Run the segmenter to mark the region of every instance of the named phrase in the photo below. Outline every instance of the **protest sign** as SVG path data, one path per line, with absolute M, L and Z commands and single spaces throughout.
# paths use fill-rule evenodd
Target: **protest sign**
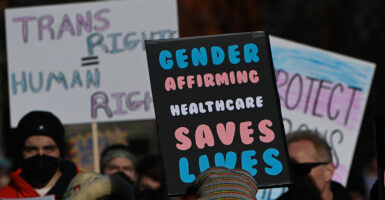
M 54 200 L 55 198 L 55 196 L 53 195 L 50 195 L 46 196 L 39 197 L 25 198 L 0 198 L 0 200 L 14 200 L 18 199 L 19 200 Z
M 156 117 L 162 154 L 166 173 L 167 186 L 169 195 L 176 195 L 190 193 L 189 189 L 198 174 L 213 166 L 223 166 L 231 169 L 236 168 L 244 169 L 254 176 L 260 188 L 286 184 L 291 183 L 287 163 L 287 151 L 275 81 L 268 38 L 264 32 L 245 33 L 164 40 L 156 40 L 146 41 L 146 50 Z
M 5 15 L 6 19 L 7 52 L 8 60 L 8 75 L 10 106 L 11 126 L 15 127 L 21 117 L 31 110 L 49 110 L 59 117 L 64 124 L 147 119 L 153 119 L 154 115 L 143 40 L 152 39 L 173 38 L 178 37 L 177 28 L 177 15 L 176 0 L 159 1 L 155 0 L 135 0 L 130 1 L 97 2 L 21 8 L 6 9 Z
M 322 135 L 332 148 L 332 152 L 336 169 L 334 173 L 333 180 L 337 181 L 344 185 L 346 185 L 353 156 L 361 124 L 375 69 L 375 64 L 361 60 L 338 54 L 290 41 L 270 36 L 272 54 L 276 77 L 278 91 L 280 99 L 283 120 L 286 134 L 298 130 L 316 130 Z M 259 191 L 259 199 L 267 200 L 274 199 L 280 196 L 282 189 L 275 189 L 275 191 Z
M 142 121 L 122 122 L 104 124 L 99 126 L 98 148 L 99 147 L 98 155 L 101 155 L 101 153 L 106 147 L 117 144 L 122 144 L 128 146 L 135 155 L 139 157 L 143 156 L 149 153 L 156 152 L 157 150 L 157 142 L 153 135 L 156 132 L 155 121 L 151 120 L 146 120 Z M 68 147 L 68 152 L 65 158 L 74 162 L 81 169 L 85 171 L 90 171 L 94 170 L 93 143 L 92 133 L 89 129 L 89 126 L 79 125 L 74 125 L 66 128 L 65 140 Z
M 80 132 L 70 132 L 66 134 L 66 136 L 69 152 L 68 159 L 73 161 L 80 168 L 87 171 L 93 171 L 93 164 L 94 160 L 93 151 L 92 135 L 90 131 L 82 131 Z M 99 131 L 98 144 L 100 151 L 96 152 L 100 155 L 101 151 L 110 145 L 116 144 L 120 144 L 127 145 L 128 137 L 128 133 L 127 129 L 121 129 L 116 127 L 112 129 L 103 129 Z

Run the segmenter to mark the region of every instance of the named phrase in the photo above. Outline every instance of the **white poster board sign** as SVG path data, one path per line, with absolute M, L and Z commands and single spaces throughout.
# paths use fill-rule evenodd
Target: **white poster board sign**
M 11 120 L 11 126 L 15 127 L 22 116 L 32 110 L 47 110 L 54 113 L 66 124 L 129 120 L 154 119 L 154 115 L 146 57 L 144 47 L 144 39 L 155 39 L 174 38 L 178 37 L 177 26 L 177 8 L 175 0 L 131 0 L 129 1 L 100 2 L 8 9 L 6 11 L 6 23 L 9 93 Z
M 55 200 L 55 199 L 54 195 L 50 195 L 48 196 L 39 197 L 25 198 L 0 198 L 0 200 L 17 200 L 15 199 L 22 200 Z
M 332 179 L 346 186 L 350 168 L 355 150 L 357 140 L 375 69 L 375 64 L 361 60 L 326 51 L 297 43 L 275 37 L 270 36 L 270 40 L 274 66 L 276 75 L 277 87 L 280 98 L 281 107 L 285 132 L 289 133 L 296 130 L 316 130 L 322 135 L 332 148 L 333 158 L 336 170 Z M 280 196 L 285 189 L 277 188 L 276 189 L 264 190 L 259 191 L 258 199 L 275 199 Z

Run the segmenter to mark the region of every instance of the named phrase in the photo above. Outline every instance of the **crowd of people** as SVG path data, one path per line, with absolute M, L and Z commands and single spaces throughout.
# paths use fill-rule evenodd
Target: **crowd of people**
M 32 111 L 23 117 L 18 124 L 16 132 L 19 144 L 16 148 L 20 157 L 17 169 L 11 172 L 10 162 L 4 159 L 0 159 L 0 198 L 25 198 L 52 195 L 57 199 L 73 200 L 128 199 L 208 199 L 255 199 L 258 190 L 256 181 L 248 172 L 241 169 L 228 169 L 221 167 L 214 167 L 207 170 L 197 177 L 194 183 L 194 195 L 181 197 L 167 197 L 162 160 L 159 156 L 148 156 L 139 160 L 126 145 L 118 144 L 113 144 L 102 151 L 100 162 L 101 173 L 81 171 L 73 162 L 64 159 L 66 146 L 64 139 L 65 130 L 60 120 L 52 113 L 45 111 Z M 288 192 L 282 195 L 279 200 L 301 199 L 324 200 L 347 200 L 351 198 L 345 188 L 339 183 L 332 181 L 335 168 L 333 164 L 333 159 L 330 146 L 315 132 L 309 131 L 297 131 L 287 135 L 287 140 L 293 184 L 289 186 Z

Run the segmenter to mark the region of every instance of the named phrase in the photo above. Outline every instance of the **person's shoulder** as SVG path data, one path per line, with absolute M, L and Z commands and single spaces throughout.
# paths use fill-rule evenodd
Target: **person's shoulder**
M 340 183 L 333 181 L 331 181 L 331 189 L 333 193 L 334 198 L 332 199 L 337 200 L 352 200 L 352 199 L 345 187 L 340 184 Z
M 9 185 L 1 189 L 0 190 L 0 198 L 14 198 L 18 197 L 18 191 L 13 185 Z
M 69 173 L 77 175 L 75 174 L 82 172 L 75 163 L 69 160 L 62 160 L 60 166 L 60 170 L 64 173 Z
M 34 197 L 39 196 L 37 192 L 20 176 L 21 170 L 19 170 L 19 169 L 15 171 L 10 173 L 11 180 L 8 186 L 5 187 L 0 190 L 0 197 L 3 198 L 7 198 L 26 197 Z

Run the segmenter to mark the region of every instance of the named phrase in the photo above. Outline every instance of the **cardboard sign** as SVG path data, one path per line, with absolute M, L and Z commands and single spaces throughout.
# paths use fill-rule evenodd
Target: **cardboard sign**
M 298 130 L 316 130 L 321 134 L 332 148 L 332 153 L 336 169 L 334 173 L 333 179 L 341 184 L 346 185 L 364 112 L 375 70 L 375 64 L 365 61 L 334 53 L 294 42 L 270 36 L 271 48 L 276 76 L 277 86 L 280 98 L 283 120 L 286 134 Z M 260 189 L 258 199 L 267 200 L 275 199 L 280 196 L 279 192 L 274 192 L 283 190 L 277 189 L 274 191 L 264 191 Z
M 11 126 L 15 127 L 21 117 L 31 110 L 49 110 L 59 117 L 64 124 L 148 119 L 153 119 L 154 115 L 143 40 L 150 39 L 178 38 L 177 27 L 177 15 L 176 0 L 159 1 L 155 0 L 132 0 L 130 1 L 116 1 L 21 8 L 6 9 L 5 15 L 6 21 L 9 96 L 11 121 Z
M 240 168 L 244 169 L 254 176 L 260 188 L 286 184 L 291 183 L 287 163 L 287 151 L 275 81 L 268 38 L 264 32 L 245 33 L 164 40 L 156 40 L 146 41 L 146 48 L 155 112 L 166 175 L 168 191 L 170 195 L 187 194 L 196 176 L 210 167 L 223 166 L 231 169 Z

